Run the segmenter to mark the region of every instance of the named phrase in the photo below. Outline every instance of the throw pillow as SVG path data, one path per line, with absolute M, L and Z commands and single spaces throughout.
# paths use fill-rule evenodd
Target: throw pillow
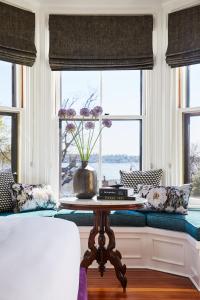
M 14 179 L 12 173 L 10 172 L 0 172 L 0 212 L 8 212 L 13 210 L 13 204 L 11 196 L 9 191 L 10 187 L 11 184 L 14 183 Z
M 138 192 L 137 186 L 141 184 L 144 185 L 159 185 L 162 177 L 163 172 L 162 169 L 156 169 L 158 170 L 140 171 L 124 171 L 120 170 L 121 184 L 128 188 L 133 188 L 135 193 L 139 193 Z
M 146 206 L 147 211 L 148 210 L 163 211 L 171 213 L 175 213 L 186 214 L 187 212 L 189 199 L 191 191 L 192 188 L 190 184 L 189 184 L 184 185 L 179 187 L 175 186 L 166 186 L 168 187 L 161 186 L 148 186 L 150 185 L 143 186 L 139 186 L 138 188 L 139 192 L 139 196 L 142 197 L 146 198 L 148 202 Z
M 29 211 L 34 210 L 47 209 L 51 209 L 55 208 L 56 204 L 56 203 L 51 187 L 48 185 L 33 185 L 25 184 L 15 183 L 11 185 L 10 193 L 11 192 L 12 199 L 14 203 L 14 211 L 17 212 Z

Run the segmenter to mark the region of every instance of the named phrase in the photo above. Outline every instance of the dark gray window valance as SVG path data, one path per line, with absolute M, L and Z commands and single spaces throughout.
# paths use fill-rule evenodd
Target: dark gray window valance
M 149 15 L 139 16 L 97 16 L 63 15 L 50 15 L 49 19 L 50 41 L 49 62 L 52 70 L 96 70 L 100 69 L 104 70 L 121 69 L 153 69 L 152 33 L 153 29 L 153 16 Z
M 200 6 L 191 7 L 186 9 L 175 12 L 169 14 L 168 23 L 168 47 L 166 55 L 166 60 L 168 64 L 172 67 L 178 67 L 193 64 L 200 63 Z
M 30 66 L 32 66 L 35 60 L 36 56 L 36 50 L 34 42 L 35 36 L 35 14 L 31 12 L 17 8 L 7 4 L 0 2 L 0 60 L 8 61 L 8 62 Z

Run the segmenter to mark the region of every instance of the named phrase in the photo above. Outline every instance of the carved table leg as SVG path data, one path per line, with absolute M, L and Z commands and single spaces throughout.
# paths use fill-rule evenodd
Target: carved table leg
M 88 248 L 90 249 L 85 252 L 83 259 L 81 263 L 81 267 L 85 267 L 86 269 L 91 265 L 94 260 L 96 260 L 99 266 L 99 271 L 102 277 L 105 271 L 105 264 L 109 261 L 114 266 L 116 275 L 122 286 L 125 292 L 127 284 L 127 279 L 125 275 L 126 271 L 126 266 L 121 264 L 121 258 L 122 258 L 121 254 L 118 250 L 114 250 L 115 248 L 115 236 L 113 231 L 110 227 L 109 218 L 110 211 L 95 211 L 94 214 L 94 226 L 90 233 L 88 243 Z M 98 240 L 98 247 L 95 246 L 95 238 L 99 233 Z M 106 234 L 108 237 L 108 245 L 106 248 L 105 245 L 106 239 L 105 236 Z
M 105 216 L 104 212 L 100 212 L 99 215 L 100 219 L 99 227 L 99 231 L 98 244 L 99 246 L 97 250 L 97 262 L 99 265 L 99 271 L 102 277 L 105 271 L 105 265 L 107 261 L 107 250 L 105 247 Z
M 125 275 L 126 271 L 126 264 L 122 265 L 121 259 L 122 259 L 121 253 L 117 250 L 114 250 L 116 245 L 115 241 L 115 237 L 114 232 L 110 227 L 109 215 L 107 213 L 106 217 L 105 226 L 105 231 L 109 239 L 109 242 L 107 247 L 107 251 L 108 259 L 113 266 L 114 266 L 116 275 L 122 286 L 124 291 L 126 290 L 127 283 L 127 279 Z
M 95 238 L 96 236 L 99 232 L 99 215 L 94 212 L 94 225 L 90 233 L 88 241 L 88 246 L 89 250 L 87 250 L 84 254 L 83 259 L 81 263 L 81 267 L 83 267 L 87 269 L 93 262 L 95 259 L 96 261 L 97 253 L 97 249 L 95 245 Z

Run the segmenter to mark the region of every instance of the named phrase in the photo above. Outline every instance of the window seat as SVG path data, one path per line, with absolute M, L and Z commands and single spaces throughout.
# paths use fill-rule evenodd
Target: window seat
M 183 215 L 164 213 L 149 212 L 127 211 L 117 211 L 111 213 L 110 218 L 111 226 L 122 227 L 142 227 L 146 226 L 150 227 L 163 229 L 182 232 L 188 233 L 191 236 L 198 241 L 200 241 L 200 211 L 196 210 L 189 210 L 187 215 Z M 75 211 L 63 209 L 59 211 L 53 210 L 43 210 L 27 212 L 20 213 L 16 214 L 12 213 L 0 213 L 0 217 L 7 217 L 15 215 L 17 217 L 30 217 L 37 216 L 52 217 L 59 218 L 71 221 L 77 224 L 77 226 L 92 226 L 93 222 L 93 216 L 92 212 L 88 211 Z

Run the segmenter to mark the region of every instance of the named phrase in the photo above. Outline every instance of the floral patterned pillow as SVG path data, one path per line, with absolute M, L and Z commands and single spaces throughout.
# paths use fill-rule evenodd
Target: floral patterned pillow
M 159 211 L 163 211 L 171 213 L 175 213 L 186 214 L 187 212 L 189 199 L 192 187 L 189 183 L 185 185 L 179 187 L 175 186 L 152 186 L 146 185 L 142 186 L 138 186 L 139 194 L 139 196 L 147 199 L 147 204 L 146 209 L 148 210 Z
M 45 209 L 51 209 L 55 208 L 56 204 L 55 198 L 52 191 L 51 187 L 48 185 L 31 185 L 25 184 L 15 183 L 11 185 L 11 191 L 10 189 L 12 199 L 14 204 L 14 212 L 19 212 L 36 210 Z

